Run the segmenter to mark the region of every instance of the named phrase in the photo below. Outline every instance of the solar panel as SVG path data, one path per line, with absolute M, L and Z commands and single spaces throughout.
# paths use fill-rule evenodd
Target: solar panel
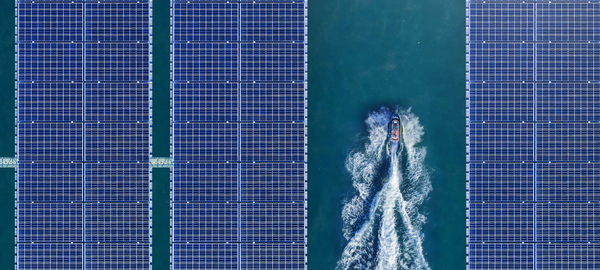
M 242 84 L 240 97 L 241 121 L 279 122 L 287 122 L 291 121 L 302 122 L 304 119 L 305 99 L 304 94 L 304 83 L 254 83 L 250 84 Z
M 595 269 L 600 267 L 600 262 L 598 258 L 600 258 L 600 246 L 596 243 L 542 243 L 537 245 L 537 256 L 539 259 L 538 269 Z
M 172 78 L 172 153 L 174 164 L 172 171 L 172 226 L 171 245 L 173 254 L 171 263 L 172 269 L 306 269 L 306 263 L 306 56 L 306 3 L 298 1 L 186 1 L 173 0 L 171 4 Z
M 600 149 L 598 120 L 600 116 L 598 82 L 600 78 L 600 57 L 598 41 L 600 36 L 600 3 L 580 0 L 551 1 L 525 0 L 469 0 L 467 4 L 467 208 L 467 269 L 592 269 L 598 267 L 598 221 L 599 185 L 598 176 Z
M 17 243 L 17 264 L 20 269 L 74 269 L 83 269 L 83 244 L 79 243 Z
M 17 200 L 21 202 L 83 202 L 82 194 L 83 165 L 80 163 L 73 164 L 69 163 L 21 163 L 18 168 L 19 182 L 18 188 L 19 192 Z
M 17 158 L 19 163 L 16 174 L 16 269 L 149 269 L 151 264 L 151 190 L 149 158 L 150 154 L 151 86 L 151 6 L 148 0 L 102 0 L 98 1 L 76 0 L 26 0 L 17 2 L 16 21 L 16 52 Z
M 238 168 L 237 164 L 229 163 L 175 163 L 174 168 L 175 178 L 179 179 L 174 184 L 173 202 L 225 202 L 229 201 L 233 202 L 237 200 L 238 196 Z
M 469 163 L 470 175 L 469 181 L 470 183 L 470 202 L 521 202 L 525 201 L 529 202 L 534 200 L 534 164 L 528 163 Z
M 264 202 L 299 202 L 304 200 L 305 186 L 303 180 L 305 176 L 305 166 L 301 163 L 258 163 L 252 164 L 244 163 L 240 165 L 241 169 L 240 183 L 241 201 Z
M 581 202 L 600 201 L 600 164 L 596 163 L 542 163 L 536 165 L 538 178 L 537 181 L 537 190 L 539 201 L 564 202 Z
M 197 122 L 215 122 L 238 121 L 238 87 L 237 83 L 184 83 L 175 83 L 173 92 L 174 104 L 174 122 L 184 122 L 188 121 Z
M 239 252 L 237 243 L 173 243 L 173 247 L 174 253 L 172 257 L 172 266 L 176 269 L 223 269 L 234 270 L 239 269 L 238 264 L 238 256 Z

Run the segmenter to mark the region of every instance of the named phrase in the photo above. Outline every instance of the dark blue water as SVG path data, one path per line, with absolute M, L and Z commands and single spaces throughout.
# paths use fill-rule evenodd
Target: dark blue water
M 367 126 L 364 122 L 372 111 L 378 110 L 381 106 L 392 108 L 398 105 L 412 110 L 424 128 L 422 146 L 428 150 L 424 165 L 430 169 L 431 191 L 420 210 L 428 218 L 422 229 L 424 256 L 431 269 L 464 269 L 465 265 L 465 24 L 464 1 L 400 0 L 329 0 L 309 2 L 309 172 L 309 228 L 308 233 L 309 269 L 334 269 L 347 242 L 343 236 L 341 212 L 345 201 L 355 194 L 351 178 L 344 165 L 349 152 L 357 149 L 357 142 L 367 134 Z

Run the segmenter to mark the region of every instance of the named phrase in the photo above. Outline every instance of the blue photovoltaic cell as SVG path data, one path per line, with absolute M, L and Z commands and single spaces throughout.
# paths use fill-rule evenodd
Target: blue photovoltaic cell
M 83 85 L 80 83 L 53 83 L 26 82 L 17 84 L 20 92 L 18 99 L 19 113 L 18 111 L 19 122 L 68 122 L 73 121 L 78 122 L 82 122 L 83 105 Z
M 18 150 L 20 162 L 61 162 L 82 161 L 82 154 L 83 150 L 82 143 L 82 123 L 18 123 L 18 132 L 19 145 Z
M 533 161 L 534 144 L 533 137 L 534 133 L 533 124 L 527 123 L 471 123 L 470 135 L 470 161 L 508 161 L 512 162 Z
M 86 269 L 150 269 L 150 257 L 151 249 L 150 244 L 146 243 L 86 243 L 85 246 Z
M 537 249 L 537 254 L 538 260 L 537 269 L 596 269 L 600 268 L 600 245 L 596 243 L 541 243 L 536 245 Z
M 150 76 L 150 50 L 150 45 L 147 43 L 88 43 L 85 45 L 86 81 L 133 82 L 145 82 L 149 80 Z
M 539 201 L 566 202 L 577 202 L 600 201 L 600 164 L 596 163 L 543 163 L 537 165 L 537 196 Z
M 86 3 L 86 17 L 85 21 L 86 33 L 86 41 L 117 42 L 148 42 L 150 38 L 150 14 L 149 3 L 130 1 L 124 1 L 117 5 L 110 3 Z
M 530 43 L 470 43 L 470 81 L 502 81 L 509 82 L 534 81 L 534 45 Z
M 82 202 L 83 192 L 82 188 L 83 180 L 83 164 L 78 164 L 64 163 L 60 164 L 52 163 L 20 163 L 18 169 L 18 201 L 23 202 L 68 202 L 73 201 L 78 202 Z
M 186 83 L 174 83 L 173 98 L 174 122 L 181 122 L 190 121 L 197 122 L 215 122 L 238 121 L 238 83 Z
M 106 202 L 145 202 L 149 201 L 150 190 L 149 175 L 149 163 L 90 163 L 85 166 L 86 182 L 86 201 L 97 202 L 97 201 Z
M 241 243 L 241 269 L 305 269 L 305 248 L 304 244 L 296 243 Z
M 82 53 L 82 44 L 72 43 L 19 43 L 18 46 L 19 53 L 17 61 L 18 63 L 18 81 L 25 81 L 68 82 L 75 81 L 82 81 L 83 58 Z
M 537 240 L 541 242 L 599 242 L 600 236 L 597 232 L 600 230 L 600 211 L 598 203 L 542 203 L 537 206 Z
M 468 250 L 470 254 L 469 263 L 471 269 L 534 269 L 534 245 L 529 243 L 473 243 L 469 245 Z
M 302 242 L 304 239 L 304 203 L 240 203 L 241 212 L 240 225 L 241 242 Z
M 258 161 L 262 162 L 277 161 L 289 161 L 304 162 L 304 124 L 300 123 L 263 123 L 247 124 L 243 123 L 241 126 L 241 161 Z
M 472 242 L 530 242 L 534 241 L 534 204 L 528 203 L 479 203 L 470 205 L 470 218 L 471 222 L 470 229 L 470 238 Z
M 299 2 L 293 3 L 267 3 L 251 4 L 241 3 L 241 41 L 271 41 L 278 42 L 285 41 L 289 42 L 291 41 L 300 42 L 304 41 L 304 3 Z
M 534 117 L 533 103 L 534 95 L 534 84 L 530 83 L 472 83 L 470 86 L 470 120 L 476 122 L 486 121 L 495 122 L 511 122 L 532 121 Z
M 173 230 L 174 237 L 173 242 L 238 242 L 238 207 L 236 203 L 173 203 Z
M 249 82 L 258 81 L 264 82 L 279 81 L 295 81 L 304 82 L 304 44 L 300 43 L 242 43 L 241 45 L 241 76 L 240 80 Z
M 186 41 L 205 42 L 228 41 L 237 41 L 238 19 L 238 3 L 197 3 L 190 3 L 173 3 L 173 41 Z
M 548 162 L 559 162 L 576 161 L 581 162 L 596 161 L 600 161 L 600 123 L 541 123 L 537 124 L 537 161 Z
M 250 84 L 241 84 L 241 95 L 240 97 L 241 121 L 253 121 L 284 122 L 295 121 L 300 122 L 304 121 L 305 102 L 304 87 L 304 83 L 254 83 Z
M 149 96 L 150 92 L 148 83 L 87 83 L 85 86 L 86 90 L 85 97 L 86 121 L 97 122 L 95 121 L 110 122 L 131 122 L 136 121 L 149 122 L 149 116 L 150 104 Z
M 534 164 L 529 163 L 525 164 L 521 163 L 470 163 L 470 176 L 469 180 L 470 194 L 470 202 L 511 202 L 534 201 Z
M 213 82 L 238 81 L 238 70 L 237 66 L 238 58 L 237 54 L 238 48 L 238 44 L 234 43 L 173 43 L 174 50 L 173 57 L 174 81 Z
M 304 200 L 304 187 L 305 167 L 303 163 L 265 163 L 247 164 L 241 163 L 241 201 L 248 202 L 254 201 L 259 202 L 289 202 L 293 201 L 300 202 Z
M 17 242 L 82 242 L 83 229 L 82 214 L 83 204 L 79 203 L 18 203 L 18 221 Z
M 470 30 L 470 41 L 513 42 L 534 41 L 534 4 L 492 3 L 495 1 L 486 1 L 486 3 L 472 3 L 476 1 L 471 1 L 470 8 L 469 24 Z
M 536 80 L 541 81 L 556 81 L 575 82 L 600 81 L 600 43 L 543 43 L 537 44 L 537 76 Z
M 85 205 L 85 221 L 86 225 L 85 238 L 86 242 L 114 242 L 118 243 L 129 242 L 149 242 L 150 225 L 149 224 L 149 205 L 146 203 L 90 203 Z
M 17 27 L 18 31 L 18 41 L 55 42 L 68 42 L 73 41 L 78 42 L 82 42 L 83 19 L 82 10 L 83 4 L 79 3 L 71 3 L 71 0 L 67 3 L 40 3 L 41 1 L 35 1 L 38 3 L 18 3 L 18 23 Z
M 86 123 L 85 126 L 86 145 L 85 150 L 85 160 L 89 162 L 138 162 L 149 162 L 149 127 L 148 123 Z
M 600 22 L 598 19 L 600 16 L 600 3 L 595 3 L 541 3 L 537 5 L 537 27 L 538 31 L 537 36 L 537 41 L 568 42 L 575 42 L 600 41 Z
M 17 250 L 17 262 L 19 266 L 19 269 L 30 269 L 34 270 L 43 269 L 64 269 L 71 270 L 82 269 L 83 265 L 83 248 L 81 243 L 18 243 L 16 248 Z
M 174 163 L 174 179 L 173 184 L 174 188 L 173 201 L 178 202 L 216 202 L 237 201 L 238 179 L 237 169 L 239 165 L 231 163 L 229 164 L 225 163 Z
M 600 121 L 600 84 L 594 83 L 556 83 L 546 84 L 537 84 L 537 121 L 568 121 L 572 122 L 577 121 L 592 121 L 596 122 Z
M 188 244 L 184 243 L 173 243 L 173 252 L 172 265 L 174 269 L 213 269 L 236 270 L 238 269 L 237 259 L 238 255 L 238 244 L 230 243 L 192 243 Z
M 203 162 L 222 161 L 237 161 L 237 123 L 174 123 L 174 162 L 187 161 L 199 161 Z

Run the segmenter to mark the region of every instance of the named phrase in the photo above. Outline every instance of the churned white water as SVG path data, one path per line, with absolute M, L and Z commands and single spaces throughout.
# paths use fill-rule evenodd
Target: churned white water
M 424 236 L 421 229 L 427 218 L 417 209 L 426 198 L 431 189 L 428 173 L 424 165 L 426 150 L 423 146 L 419 146 L 424 132 L 417 117 L 408 110 L 397 110 L 402 119 L 404 148 L 400 154 L 389 156 L 386 150 L 387 126 L 393 111 L 384 108 L 369 115 L 366 121 L 368 129 L 365 145 L 352 151 L 346 159 L 346 168 L 352 177 L 353 185 L 356 191 L 355 195 L 347 200 L 343 207 L 342 216 L 344 222 L 343 233 L 348 242 L 337 265 L 337 269 L 430 269 L 423 253 L 422 243 Z

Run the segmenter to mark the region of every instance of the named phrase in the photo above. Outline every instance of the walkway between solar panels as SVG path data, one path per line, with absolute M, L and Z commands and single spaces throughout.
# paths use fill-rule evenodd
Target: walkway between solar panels
M 173 167 L 173 158 L 171 157 L 151 157 L 150 160 L 150 164 L 151 168 L 169 168 Z
M 18 163 L 16 158 L 6 157 L 0 157 L 0 168 L 17 168 L 17 163 Z

